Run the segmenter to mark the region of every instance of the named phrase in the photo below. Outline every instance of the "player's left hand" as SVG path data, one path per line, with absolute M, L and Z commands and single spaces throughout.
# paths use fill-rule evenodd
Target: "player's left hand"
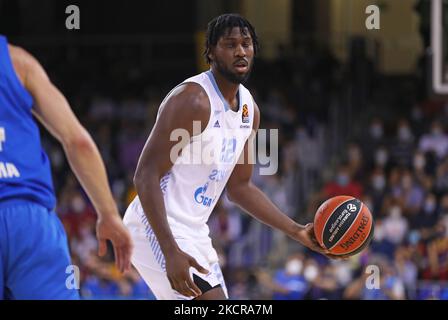
M 340 260 L 345 260 L 349 257 L 340 256 L 331 254 L 328 250 L 322 248 L 315 237 L 314 230 L 314 223 L 309 223 L 306 225 L 301 227 L 293 238 L 301 243 L 305 246 L 312 250 L 320 253 L 326 256 L 331 259 Z
M 110 240 L 113 246 L 116 266 L 122 273 L 130 270 L 130 260 L 132 252 L 132 242 L 129 234 L 118 214 L 114 214 L 104 217 L 104 216 L 98 219 L 96 227 L 96 231 L 98 242 L 98 255 L 102 257 L 107 253 L 107 246 L 106 241 Z

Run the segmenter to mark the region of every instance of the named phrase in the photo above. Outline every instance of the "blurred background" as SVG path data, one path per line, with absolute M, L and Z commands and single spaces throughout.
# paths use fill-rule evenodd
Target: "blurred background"
M 24 47 L 39 59 L 56 85 L 64 92 L 74 110 L 96 141 L 106 164 L 113 192 L 122 214 L 135 195 L 132 179 L 140 152 L 153 125 L 159 104 L 172 87 L 207 68 L 202 56 L 206 24 L 212 17 L 233 11 L 242 14 L 256 27 L 261 43 L 261 50 L 248 85 L 262 111 L 261 129 L 279 128 L 279 172 L 272 176 L 253 175 L 254 181 L 287 214 L 302 224 L 311 221 L 318 206 L 329 197 L 343 193 L 358 197 L 370 208 L 376 222 L 374 239 L 368 249 L 347 261 L 330 261 L 305 249 L 282 234 L 259 223 L 230 203 L 224 195 L 212 214 L 209 223 L 231 299 L 448 299 L 448 106 L 445 69 L 448 22 L 448 2 L 443 0 L 262 0 L 128 1 L 0 0 L 0 32 L 8 37 L 10 42 Z M 43 129 L 43 143 L 52 161 L 54 182 L 58 200 L 57 211 L 68 233 L 73 262 L 81 268 L 81 294 L 86 299 L 154 299 L 153 295 L 135 270 L 122 276 L 115 268 L 112 256 L 100 260 L 96 255 L 95 212 L 70 170 L 62 149 Z M 370 265 L 380 266 L 381 289 L 367 290 L 365 268 Z M 380 8 L 380 30 L 367 30 L 365 23 L 367 6 L 372 4 Z M 66 30 L 66 7 L 73 4 L 80 8 L 80 30 Z M 441 32 L 431 32 L 431 8 L 437 1 Z

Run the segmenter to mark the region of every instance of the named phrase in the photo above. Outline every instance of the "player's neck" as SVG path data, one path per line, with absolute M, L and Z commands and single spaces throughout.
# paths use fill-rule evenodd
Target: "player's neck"
M 224 98 L 232 109 L 235 111 L 238 109 L 238 102 L 237 95 L 239 87 L 239 84 L 236 84 L 229 81 L 218 72 L 217 71 L 212 69 L 213 76 L 214 76 L 219 89 Z

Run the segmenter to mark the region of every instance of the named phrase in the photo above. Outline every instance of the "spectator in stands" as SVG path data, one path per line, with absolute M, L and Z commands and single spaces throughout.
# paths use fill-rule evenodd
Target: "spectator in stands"
M 363 188 L 361 184 L 356 181 L 353 181 L 350 175 L 349 167 L 345 164 L 339 165 L 339 167 L 334 180 L 329 182 L 324 186 L 323 192 L 323 198 L 325 199 L 339 195 L 349 195 L 357 198 L 361 198 L 363 192 Z
M 284 267 L 275 271 L 271 281 L 270 279 L 264 281 L 264 285 L 268 286 L 272 290 L 273 294 L 272 298 L 275 300 L 303 300 L 309 288 L 309 283 L 305 278 L 303 273 L 304 271 L 304 263 L 305 263 L 303 254 L 291 254 L 286 260 Z
M 440 121 L 434 120 L 431 125 L 430 133 L 424 134 L 421 138 L 419 142 L 419 150 L 425 153 L 428 152 L 434 152 L 438 159 L 443 159 L 448 153 L 448 136 L 444 131 L 444 129 Z
M 407 167 L 411 167 L 414 148 L 414 139 L 415 139 L 410 126 L 408 120 L 404 118 L 401 118 L 398 123 L 396 135 L 390 147 L 391 153 L 391 159 L 394 164 L 398 166 Z

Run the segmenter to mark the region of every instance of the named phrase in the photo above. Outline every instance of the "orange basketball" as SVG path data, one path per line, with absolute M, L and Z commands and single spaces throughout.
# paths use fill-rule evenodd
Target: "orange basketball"
M 331 254 L 349 256 L 354 255 L 362 251 L 369 243 L 373 235 L 374 230 L 373 219 L 370 210 L 359 200 L 351 196 L 336 196 L 325 201 L 317 210 L 314 220 L 314 231 L 316 239 L 322 247 L 328 249 Z

